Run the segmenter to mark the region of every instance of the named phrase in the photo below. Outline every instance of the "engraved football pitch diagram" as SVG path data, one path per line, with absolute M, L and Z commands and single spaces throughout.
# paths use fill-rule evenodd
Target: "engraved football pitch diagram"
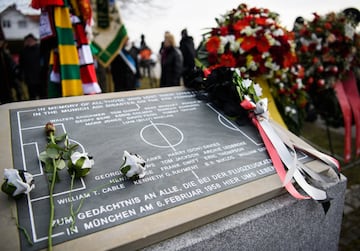
M 49 183 L 38 158 L 39 153 L 45 150 L 47 141 L 44 129 L 45 123 L 49 121 L 63 121 L 55 123 L 57 131 L 56 136 L 68 132 L 71 143 L 79 144 L 78 152 L 87 152 L 94 157 L 95 165 L 87 177 L 75 181 L 74 189 L 70 192 L 70 176 L 65 169 L 60 172 L 60 182 L 56 184 L 54 193 L 55 211 L 53 234 L 54 245 L 178 206 L 272 174 L 274 170 L 259 136 L 251 125 L 239 126 L 216 110 L 211 104 L 197 101 L 193 95 L 180 96 L 175 93 L 166 95 L 166 100 L 161 100 L 161 94 L 132 99 L 122 98 L 118 100 L 108 100 L 96 101 L 96 106 L 89 103 L 73 103 L 67 107 L 83 108 L 69 112 L 54 106 L 37 107 L 11 111 L 13 154 L 15 168 L 26 170 L 34 175 L 36 187 L 27 197 L 17 203 L 20 224 L 26 227 L 35 246 L 30 246 L 20 233 L 20 237 L 23 250 L 35 250 L 46 247 L 49 216 Z M 137 182 L 132 182 L 123 177 L 119 170 L 123 150 L 140 154 L 146 161 L 146 176 Z M 76 218 L 76 225 L 71 230 L 70 203 L 76 208 L 84 202 Z

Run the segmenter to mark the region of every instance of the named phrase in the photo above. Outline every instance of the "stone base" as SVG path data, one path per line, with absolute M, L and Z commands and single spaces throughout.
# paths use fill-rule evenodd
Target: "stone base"
M 311 200 L 296 200 L 288 194 L 283 195 L 208 224 L 164 241 L 142 249 L 144 251 L 183 250 L 222 250 L 277 250 L 338 250 L 339 239 L 344 206 L 345 193 L 347 180 L 343 175 L 339 183 L 328 188 L 327 192 L 332 199 L 329 211 L 325 214 L 321 204 Z

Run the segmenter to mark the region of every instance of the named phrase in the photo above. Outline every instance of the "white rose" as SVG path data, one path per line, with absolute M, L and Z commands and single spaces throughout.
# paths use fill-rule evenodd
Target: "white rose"
M 5 169 L 4 172 L 4 177 L 5 181 L 3 185 L 2 186 L 2 191 L 14 197 L 21 194 L 28 194 L 35 186 L 32 174 L 29 173 L 25 171 L 21 171 L 14 169 Z M 14 187 L 15 191 L 11 191 Z
M 136 154 L 130 153 L 126 151 L 124 151 L 123 158 L 124 162 L 120 168 L 120 171 L 127 177 L 133 180 L 137 180 L 139 178 L 143 178 L 145 175 L 145 160 L 140 156 Z

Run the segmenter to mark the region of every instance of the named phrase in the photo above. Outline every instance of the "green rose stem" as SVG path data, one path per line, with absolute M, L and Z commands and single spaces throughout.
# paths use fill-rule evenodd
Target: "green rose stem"
M 82 198 L 78 207 L 75 211 L 74 209 L 73 202 L 71 199 L 70 208 L 70 215 L 72 219 L 72 224 L 71 222 L 70 230 L 73 230 L 75 226 L 76 217 L 80 210 L 84 202 L 85 198 Z M 71 198 L 71 196 L 73 188 L 75 177 L 75 172 L 72 172 L 71 177 L 71 187 L 69 195 L 69 198 Z
M 53 169 L 51 184 L 50 189 L 50 217 L 49 221 L 48 238 L 48 250 L 51 251 L 52 249 L 52 234 L 53 228 L 54 210 L 55 212 L 54 207 L 53 193 L 55 185 L 56 180 L 57 168 L 56 161 L 53 157 L 52 159 Z M 54 136 L 54 132 L 52 129 L 50 132 L 49 130 L 50 141 L 54 144 L 56 144 Z

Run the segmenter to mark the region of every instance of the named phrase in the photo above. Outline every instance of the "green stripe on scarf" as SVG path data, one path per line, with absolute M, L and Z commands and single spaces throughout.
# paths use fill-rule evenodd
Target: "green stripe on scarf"
M 60 69 L 62 80 L 79 79 L 80 79 L 80 76 L 79 65 L 62 65 L 61 64 Z
M 58 43 L 62 45 L 74 45 L 73 29 L 66 28 L 56 27 L 56 33 L 62 35 L 58 36 Z

